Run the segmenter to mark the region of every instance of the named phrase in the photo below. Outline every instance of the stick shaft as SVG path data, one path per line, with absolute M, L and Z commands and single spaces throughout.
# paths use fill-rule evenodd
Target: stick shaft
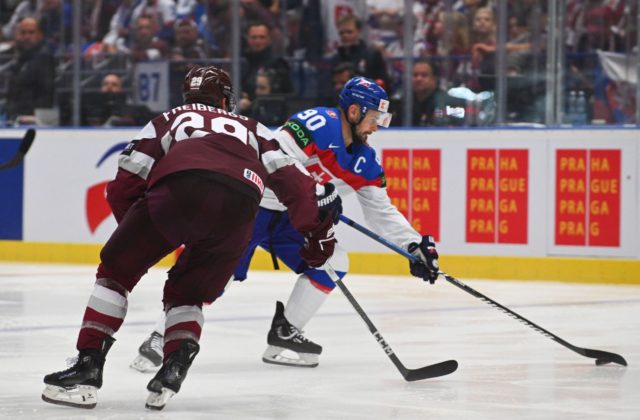
M 479 292 L 455 278 L 443 272 L 439 272 L 440 276 L 444 277 L 446 281 L 490 305 L 495 307 L 521 322 L 560 344 L 573 351 L 586 357 L 597 358 L 607 358 L 616 363 L 627 366 L 627 363 L 623 357 L 614 353 L 607 352 L 582 348 L 574 345 L 532 322 L 510 309 Z M 399 246 L 389 241 L 352 220 L 341 213 L 340 220 L 369 237 L 384 245 L 413 262 L 418 262 L 418 258 Z
M 324 267 L 325 270 L 340 289 L 350 303 L 367 326 L 369 330 L 384 351 L 404 377 L 407 370 L 405 366 L 404 367 L 395 354 L 392 349 L 384 339 L 378 330 L 351 293 L 346 286 L 335 272 L 331 266 L 327 263 Z

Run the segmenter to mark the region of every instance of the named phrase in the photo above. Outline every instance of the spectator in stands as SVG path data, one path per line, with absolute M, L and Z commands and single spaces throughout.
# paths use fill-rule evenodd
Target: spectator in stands
M 11 39 L 14 37 L 16 28 L 20 21 L 27 17 L 35 17 L 38 9 L 38 0 L 22 0 L 15 8 L 9 20 L 2 28 L 1 35 L 3 39 Z
M 401 37 L 403 33 L 398 34 L 397 30 L 398 22 L 405 20 L 404 15 L 404 2 L 397 2 L 386 0 L 367 0 L 368 13 L 368 17 L 366 21 L 367 28 L 366 37 L 370 46 L 380 49 L 384 52 L 391 43 L 398 40 L 398 35 Z M 410 25 L 412 21 L 410 13 L 406 20 Z
M 454 11 L 462 13 L 466 16 L 469 26 L 473 26 L 473 22 L 474 22 L 477 11 L 481 8 L 491 8 L 493 2 L 490 0 L 457 0 L 454 4 L 452 8 Z
M 381 80 L 389 94 L 390 81 L 385 61 L 380 51 L 370 47 L 361 38 L 361 32 L 362 26 L 360 20 L 352 15 L 345 15 L 338 22 L 338 29 L 340 37 L 340 45 L 336 53 L 330 59 L 332 69 L 340 63 L 347 62 L 351 63 L 355 68 L 357 73 L 363 76 L 376 80 Z
M 340 93 L 347 82 L 351 79 L 357 75 L 357 73 L 354 66 L 350 63 L 345 62 L 337 65 L 332 69 L 332 73 L 331 80 L 332 78 L 333 91 L 334 105 L 335 105 Z
M 447 94 L 439 88 L 438 76 L 436 72 L 435 67 L 432 63 L 423 59 L 414 62 L 412 77 L 413 103 L 412 107 L 411 126 L 421 127 L 426 126 L 436 126 L 449 125 L 446 111 L 447 105 Z M 391 119 L 394 125 L 402 125 L 403 121 L 403 101 L 399 101 L 398 106 L 393 106 L 395 116 Z
M 293 56 L 302 57 L 312 63 L 316 63 L 324 56 L 325 36 L 321 12 L 321 0 L 306 0 L 308 1 L 287 2 L 288 9 L 286 24 L 286 36 L 289 42 L 287 48 L 287 55 Z
M 334 54 L 341 43 L 341 37 L 339 33 L 339 23 L 341 19 L 347 16 L 353 16 L 361 22 L 367 22 L 368 18 L 367 1 L 363 0 L 320 0 L 321 13 L 321 17 L 324 27 L 324 40 L 326 44 L 326 52 L 328 56 Z
M 509 40 L 506 45 L 507 55 L 507 71 L 509 75 L 520 75 L 526 73 L 530 64 L 532 44 L 531 35 L 528 27 L 526 17 L 515 15 L 510 17 L 508 21 L 509 27 Z
M 167 57 L 168 53 L 168 47 L 166 43 L 155 35 L 154 28 L 155 26 L 152 18 L 144 15 L 136 19 L 133 33 L 130 36 L 129 45 L 119 45 L 121 52 L 130 54 L 134 61 L 158 60 Z
M 325 90 L 330 93 L 323 99 L 324 106 L 331 107 L 335 107 L 338 103 L 339 95 L 346 82 L 357 75 L 355 68 L 351 63 L 346 62 L 344 63 L 340 63 L 331 69 L 331 89 Z
M 26 17 L 17 24 L 15 35 L 15 58 L 9 69 L 9 80 L 6 98 L 8 119 L 19 124 L 32 124 L 36 122 L 35 113 L 35 108 L 52 108 L 54 104 L 54 84 L 55 64 L 53 56 L 45 44 L 42 31 L 37 20 L 31 17 Z
M 273 93 L 293 93 L 293 87 L 291 81 L 291 74 L 289 65 L 285 59 L 274 54 L 271 49 L 271 40 L 270 29 L 263 21 L 249 24 L 246 34 L 247 47 L 243 55 L 245 60 L 242 70 L 242 92 L 250 99 L 255 99 L 256 77 L 260 71 L 265 72 L 269 70 L 273 73 L 272 86 Z
M 273 90 L 273 81 L 275 77 L 273 70 L 268 69 L 259 71 L 256 76 L 255 87 L 255 97 L 252 101 L 246 97 L 242 98 L 239 105 L 241 114 L 255 119 L 268 126 L 276 127 L 284 123 L 289 116 L 288 107 L 288 98 Z
M 577 48 L 578 52 L 593 52 L 597 50 L 612 51 L 619 51 L 620 39 L 611 29 L 617 21 L 613 8 L 603 0 L 588 0 L 583 3 L 582 18 L 583 28 L 584 32 L 579 36 Z
M 270 34 L 270 46 L 274 54 L 281 55 L 284 53 L 284 41 L 282 31 L 280 27 L 280 6 L 283 2 L 280 0 L 240 0 L 241 12 L 245 22 L 262 22 L 268 26 Z
M 435 49 L 432 53 L 442 59 L 440 67 L 440 77 L 443 84 L 448 86 L 459 84 L 460 80 L 456 78 L 459 69 L 463 62 L 463 56 L 469 55 L 469 31 L 466 16 L 459 12 L 440 12 L 437 20 L 434 24 L 430 36 L 436 40 Z
M 124 89 L 122 80 L 117 74 L 108 74 L 102 79 L 100 92 L 93 94 L 90 93 L 83 95 L 83 101 L 82 124 L 92 126 L 135 126 L 142 125 L 152 118 L 153 114 L 146 106 L 129 104 L 127 100 L 127 95 Z
M 101 85 L 101 92 L 106 93 L 116 93 L 123 92 L 123 84 L 121 79 L 118 75 L 112 74 L 107 74 L 103 79 Z
M 496 25 L 493 12 L 488 8 L 477 9 L 473 20 L 471 54 L 471 78 L 469 81 L 469 86 L 472 90 L 479 91 L 490 91 L 495 89 L 495 59 L 496 37 Z
M 182 93 L 184 74 L 186 74 L 192 64 L 187 60 L 207 60 L 210 56 L 209 49 L 199 33 L 197 25 L 191 17 L 177 18 L 174 29 L 175 33 L 174 44 L 170 53 L 170 59 L 173 61 L 170 66 L 170 100 L 171 106 L 177 106 L 183 103 Z
M 404 23 L 409 20 L 401 16 L 393 18 L 389 17 L 389 20 L 393 20 L 392 24 L 394 31 L 394 36 L 389 38 L 389 42 L 385 44 L 383 52 L 384 58 L 399 59 L 394 62 L 401 61 L 405 54 L 404 49 Z M 412 49 L 414 57 L 422 57 L 427 55 L 427 44 L 425 38 L 421 38 L 412 40 Z
M 40 0 L 37 13 L 34 17 L 38 20 L 44 36 L 45 41 L 52 49 L 56 50 L 62 46 L 71 44 L 72 36 L 72 28 L 71 24 L 72 16 L 71 5 L 60 0 Z
M 173 37 L 173 26 L 176 19 L 176 5 L 174 0 L 139 0 L 132 13 L 132 20 L 135 21 L 142 16 L 146 16 L 150 17 L 153 23 L 153 31 L 159 38 L 167 42 Z
M 83 19 L 82 26 L 82 36 L 88 40 L 100 43 L 110 30 L 111 20 L 124 0 L 93 0 L 88 2 L 91 6 L 81 8 L 84 14 L 80 17 Z
M 71 5 L 63 2 L 62 0 L 23 0 L 15 8 L 9 22 L 2 28 L 2 32 L 0 38 L 11 39 L 14 33 L 18 22 L 27 17 L 34 17 L 39 23 L 40 29 L 43 34 L 45 42 L 52 48 L 58 48 L 62 41 L 68 43 L 71 39 Z
M 110 117 L 116 113 L 121 113 L 120 109 L 126 104 L 126 96 L 123 90 L 123 83 L 120 77 L 115 74 L 107 74 L 102 80 L 99 94 L 95 95 L 90 94 L 84 95 L 82 105 L 83 110 L 82 115 L 82 124 L 92 126 L 102 126 L 108 121 Z
M 445 3 L 441 0 L 426 0 L 422 1 L 414 2 L 414 8 L 413 13 L 416 19 L 416 23 L 414 31 L 414 41 L 420 41 L 427 40 L 430 34 L 433 30 L 433 26 L 438 22 L 440 13 L 445 9 Z
M 193 60 L 191 59 L 206 60 L 209 56 L 207 45 L 203 41 L 200 36 L 197 25 L 191 18 L 183 18 L 177 20 L 174 27 L 175 37 L 174 45 L 171 51 L 171 60 Z
M 208 20 L 207 15 L 209 8 L 214 7 L 209 1 L 201 0 L 176 0 L 176 18 L 177 20 L 189 18 L 195 23 L 199 33 L 199 36 L 203 41 L 207 47 L 207 50 L 214 50 L 218 56 L 216 49 L 220 49 L 216 44 L 214 39 L 208 26 Z
M 133 11 L 137 3 L 137 0 L 122 0 L 120 4 L 110 21 L 108 33 L 104 36 L 103 41 L 106 52 L 115 52 L 116 50 L 123 49 L 123 46 L 130 37 L 131 25 L 133 21 L 132 17 Z

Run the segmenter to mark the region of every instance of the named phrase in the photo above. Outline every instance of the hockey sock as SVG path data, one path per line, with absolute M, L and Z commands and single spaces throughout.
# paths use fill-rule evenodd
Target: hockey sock
M 94 289 L 90 297 L 83 319 L 76 346 L 78 350 L 87 349 L 100 349 L 104 340 L 107 336 L 113 336 L 119 329 L 123 322 L 127 311 L 128 303 L 127 299 L 128 291 L 118 283 L 110 279 L 104 278 L 100 278 L 96 280 Z
M 165 331 L 166 315 L 164 311 L 163 311 L 160 317 L 158 318 L 154 327 L 154 332 L 156 332 L 159 334 L 164 336 Z
M 318 288 L 308 276 L 303 274 L 298 279 L 290 296 L 285 309 L 285 317 L 290 323 L 300 330 L 306 325 L 322 305 L 326 299 L 330 291 L 325 288 Z
M 166 313 L 164 349 L 165 360 L 172 353 L 179 349 L 182 341 L 186 339 L 194 340 L 197 344 L 199 341 L 204 320 L 201 307 L 197 306 L 179 306 L 170 308 Z

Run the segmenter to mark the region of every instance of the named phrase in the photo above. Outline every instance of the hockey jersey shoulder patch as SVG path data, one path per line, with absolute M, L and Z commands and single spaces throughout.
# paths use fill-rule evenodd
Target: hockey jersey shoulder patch
M 290 118 L 285 124 L 283 128 L 286 131 L 290 134 L 300 148 L 303 149 L 312 143 L 312 135 L 303 122 L 294 118 Z

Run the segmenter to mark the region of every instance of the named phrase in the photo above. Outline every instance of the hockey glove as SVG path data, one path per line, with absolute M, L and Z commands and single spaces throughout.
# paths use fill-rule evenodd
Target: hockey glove
M 305 244 L 299 253 L 302 258 L 309 267 L 321 267 L 330 258 L 334 251 L 336 240 L 334 235 L 333 220 L 329 217 L 325 217 L 312 231 L 305 233 Z
M 429 235 L 424 235 L 420 244 L 414 242 L 409 244 L 408 249 L 409 252 L 418 258 L 417 262 L 410 261 L 410 271 L 412 275 L 420 278 L 433 284 L 437 278 L 439 269 L 438 254 L 435 248 L 435 243 L 433 237 Z
M 341 197 L 339 196 L 335 187 L 332 183 L 328 182 L 324 186 L 324 194 L 318 196 L 317 203 L 321 216 L 319 216 L 323 219 L 328 215 L 332 219 L 334 224 L 338 224 L 340 215 L 343 211 Z

